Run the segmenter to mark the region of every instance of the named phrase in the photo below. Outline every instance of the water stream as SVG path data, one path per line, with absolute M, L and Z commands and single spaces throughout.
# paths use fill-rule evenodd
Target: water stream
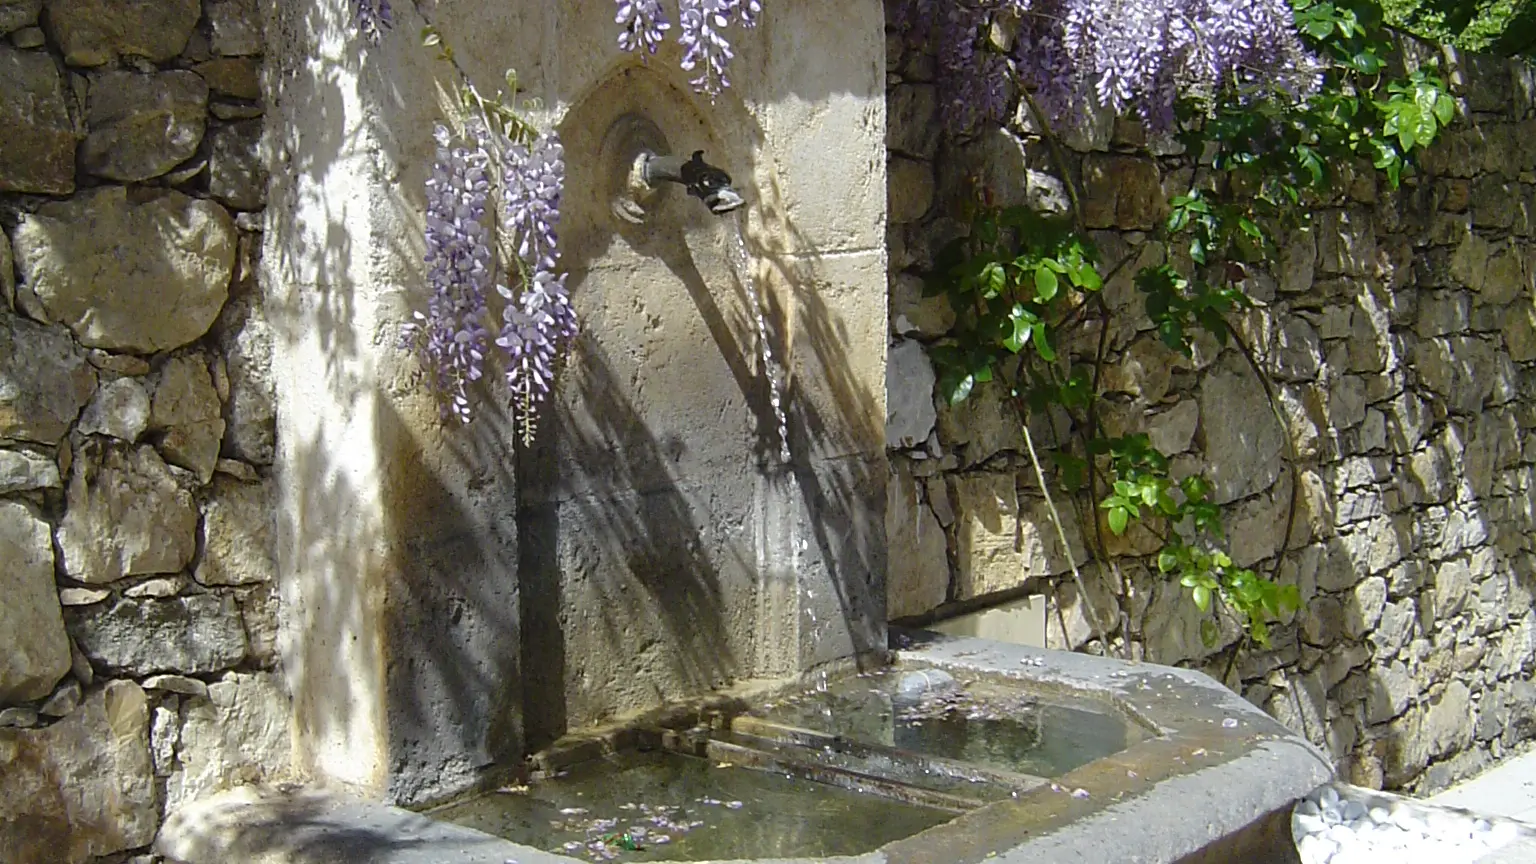
M 746 246 L 744 216 L 738 210 L 726 231 L 730 246 L 731 264 L 740 283 L 748 296 L 757 332 L 757 343 L 760 367 L 769 387 L 769 400 L 776 420 L 780 461 L 786 463 L 790 461 L 787 418 L 782 401 L 783 370 L 774 355 L 762 300 L 757 288 L 751 266 L 751 258 Z

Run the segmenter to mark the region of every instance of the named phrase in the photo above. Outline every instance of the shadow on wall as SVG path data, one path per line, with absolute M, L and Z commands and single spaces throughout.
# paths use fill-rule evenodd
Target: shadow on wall
M 708 106 L 666 75 L 631 62 L 614 72 L 564 115 L 560 124 L 570 171 L 561 220 L 571 287 L 584 326 L 538 445 L 520 459 L 526 723 L 531 749 L 585 723 L 718 686 L 734 678 L 789 674 L 823 659 L 884 649 L 883 610 L 883 413 L 868 384 L 883 385 L 884 307 L 829 310 L 820 252 L 789 218 L 778 188 L 749 190 L 767 233 L 792 231 L 772 268 L 757 273 L 774 357 L 791 359 L 783 393 L 794 463 L 779 465 L 778 423 L 757 348 L 756 304 L 730 265 L 734 218 L 720 219 L 676 188 L 663 192 L 643 226 L 615 220 L 599 160 L 601 138 L 617 116 L 639 109 L 656 121 L 675 149 L 704 151 L 744 184 L 765 173 L 756 160 L 769 141 L 752 113 L 731 92 Z M 872 321 L 875 339 L 868 357 L 854 358 L 842 320 L 856 313 Z

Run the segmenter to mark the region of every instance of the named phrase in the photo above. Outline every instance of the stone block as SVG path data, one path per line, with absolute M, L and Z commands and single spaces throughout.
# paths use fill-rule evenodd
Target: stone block
M 68 194 L 75 190 L 75 167 L 76 129 L 70 114 L 63 80 L 53 59 L 45 52 L 17 50 L 0 43 L 0 125 L 8 130 L 0 146 L 0 192 Z M 6 13 L 6 7 L 0 4 L 0 17 Z
M 918 276 L 908 273 L 898 273 L 891 275 L 889 289 L 889 312 L 893 329 L 898 335 L 934 337 L 944 335 L 955 324 L 956 316 L 946 296 L 924 297 L 924 281 Z
M 885 453 L 885 393 L 887 330 L 887 313 L 883 308 L 885 279 L 883 254 L 860 254 L 815 262 L 800 262 L 789 277 L 795 299 L 788 364 L 797 397 L 788 410 L 801 413 L 791 424 L 803 423 L 812 431 L 809 455 L 817 459 Z
M 151 429 L 164 433 L 158 448 L 168 462 L 195 472 L 202 483 L 207 483 L 214 473 L 225 431 L 221 402 L 204 357 L 198 353 L 175 357 L 167 361 L 156 376 L 149 423 Z
M 77 429 L 80 434 L 91 435 L 97 434 L 109 436 L 130 443 L 135 443 L 148 425 L 150 412 L 150 399 L 142 384 L 136 378 L 126 377 L 108 381 L 99 388 L 95 397 L 82 414 Z
M 950 580 L 947 537 L 933 511 L 919 493 L 919 485 L 909 472 L 897 466 L 889 485 L 886 515 L 886 535 L 889 546 L 888 571 L 886 575 L 887 597 L 887 617 L 892 620 L 927 613 L 947 600 Z
M 230 391 L 225 410 L 226 430 L 221 452 L 225 455 L 259 465 L 271 465 L 275 452 L 275 434 L 276 424 L 272 364 L 273 347 L 271 328 L 253 290 L 232 298 L 226 305 L 215 328 L 221 354 L 225 360 L 230 382 Z
M 936 88 L 933 84 L 905 83 L 889 89 L 887 99 L 887 145 L 889 149 L 908 156 L 930 160 L 936 155 L 942 125 L 936 116 L 937 108 Z
M 1317 272 L 1327 275 L 1368 276 L 1372 274 L 1376 257 L 1376 238 L 1373 221 L 1368 211 L 1361 209 L 1323 210 L 1316 215 L 1315 226 L 1317 237 Z
M 1354 589 L 1351 600 L 1345 609 L 1345 631 L 1351 639 L 1359 639 L 1374 628 L 1379 620 L 1387 599 L 1387 583 L 1383 577 L 1373 576 L 1361 581 Z
M 248 120 L 219 127 L 210 133 L 209 174 L 209 193 L 234 210 L 260 210 L 266 203 L 267 172 L 261 156 L 262 121 Z
M 1269 488 L 1280 475 L 1285 433 L 1279 428 L 1262 387 L 1256 385 L 1250 370 L 1234 357 L 1212 370 L 1202 382 L 1199 396 L 1202 442 L 1214 503 L 1223 504 Z
M 234 265 L 236 240 L 233 220 L 220 205 L 166 190 L 129 191 L 123 187 L 105 187 L 64 202 L 48 203 L 22 221 L 14 235 L 15 252 L 24 280 L 49 316 L 67 325 L 86 346 L 146 354 L 178 347 L 206 334 L 225 302 Z
M 1067 573 L 1071 567 L 1043 499 L 1020 499 L 1016 491 L 1014 474 L 981 473 L 958 475 L 954 483 L 956 515 L 956 599 L 965 600 L 1022 586 L 1030 579 Z M 1065 530 L 1074 560 L 1081 563 L 1087 560 L 1077 522 L 1066 517 Z
M 5 650 L 0 651 L 0 706 L 37 699 L 47 695 L 70 668 L 70 649 L 54 580 L 54 557 L 50 528 L 29 505 L 18 501 L 0 500 L 0 563 L 0 596 L 7 598 L 0 606 L 0 632 L 7 633 Z
M 209 0 L 205 4 L 205 12 L 212 32 L 211 49 L 215 54 L 222 56 L 248 56 L 261 54 L 264 49 L 262 19 L 261 13 L 256 0 Z
M 209 89 L 203 78 L 190 71 L 174 70 L 149 74 L 127 71 L 104 72 L 91 78 L 86 110 L 87 133 L 80 152 L 81 164 L 94 175 L 122 182 L 140 182 L 162 175 L 193 156 L 204 136 Z
M 275 575 L 273 535 L 274 505 L 268 484 L 240 482 L 221 477 L 212 484 L 209 499 L 203 509 L 202 531 L 204 552 L 195 572 L 197 582 L 208 586 L 253 584 L 272 581 Z
M 0 450 L 0 494 L 46 489 L 61 488 L 62 482 L 56 462 L 45 455 L 26 450 Z
M 159 818 L 149 750 L 148 704 L 143 690 L 131 681 L 113 681 L 87 695 L 79 709 L 47 728 L 35 730 L 0 729 L 0 841 L 0 849 L 6 850 L 8 864 L 80 864 L 119 852 L 148 845 L 154 839 Z
M 12 248 L 8 236 L 4 230 L 0 230 L 0 312 L 10 312 L 15 310 L 16 294 L 15 264 Z
M 1365 709 L 1367 722 L 1371 724 L 1384 723 L 1402 714 L 1419 694 L 1419 686 L 1402 661 L 1396 661 L 1386 665 L 1378 666 L 1371 669 Z
M 237 99 L 258 100 L 261 96 L 259 73 L 260 67 L 258 60 L 244 57 L 235 58 L 223 57 L 202 62 L 195 67 L 195 71 L 207 82 L 208 89 L 215 93 Z
M 122 56 L 141 57 L 156 63 L 172 59 L 184 50 L 201 15 L 201 3 L 196 0 L 164 0 L 148 5 L 130 0 L 47 0 L 47 25 L 69 64 L 77 66 L 100 66 Z
M 144 446 L 133 448 L 88 444 L 75 457 L 67 494 L 68 507 L 56 535 L 67 575 L 88 584 L 106 584 L 127 576 L 181 572 L 195 552 L 197 513 L 190 495 L 182 489 L 153 448 Z
M 16 316 L 0 313 L 0 438 L 31 441 L 53 445 L 61 440 L 96 390 L 97 374 L 65 330 L 58 327 L 45 326 Z
M 176 741 L 176 768 L 170 772 L 166 787 L 166 811 L 173 811 L 188 803 L 214 793 L 238 786 L 279 781 L 289 773 L 291 748 L 289 730 L 291 711 L 288 698 L 277 676 L 270 673 L 241 674 L 233 672 L 207 687 L 207 696 L 183 699 L 181 725 Z
M 69 628 L 83 652 L 97 668 L 110 674 L 147 675 L 158 673 L 203 674 L 233 668 L 245 658 L 247 646 L 238 608 L 232 596 L 206 594 L 160 599 L 123 599 L 87 607 L 70 607 L 65 616 Z
M 30 27 L 36 23 L 43 4 L 43 0 L 0 0 L 0 35 Z
M 1200 420 L 1198 400 L 1182 398 L 1171 407 L 1149 418 L 1147 432 L 1153 447 L 1163 454 L 1171 456 L 1181 454 L 1189 450 Z
M 892 224 L 905 224 L 919 221 L 932 207 L 935 194 L 935 180 L 931 163 L 899 157 L 892 157 L 887 167 L 887 197 L 889 218 Z
M 865 94 L 884 93 L 883 74 L 861 54 L 874 39 L 883 42 L 878 23 L 867 20 L 871 12 L 879 17 L 878 4 L 859 3 L 854 7 L 808 11 L 794 16 L 796 26 L 776 31 L 787 43 L 770 52 L 762 81 L 792 92 L 824 92 L 826 98 L 765 100 L 763 146 L 775 156 L 776 170 L 771 178 L 764 177 L 759 187 L 778 190 L 784 218 L 794 226 L 794 234 L 814 244 L 816 251 L 876 249 L 883 245 L 884 220 L 869 216 L 886 212 L 885 100 Z M 830 47 L 833 33 L 842 43 L 837 51 L 815 48 L 816 62 L 807 62 L 807 54 L 795 55 L 794 43 L 812 43 Z M 826 93 L 825 80 L 841 80 L 839 91 Z M 818 19 L 819 33 L 812 29 L 809 19 Z M 858 172 L 845 169 L 852 165 L 868 166 Z
M 1083 162 L 1083 217 L 1089 228 L 1118 228 L 1124 230 L 1152 230 L 1164 216 L 1167 206 L 1163 194 L 1157 162 L 1128 156 L 1088 154 Z
M 1376 648 L 1378 660 L 1394 657 L 1403 647 L 1412 633 L 1417 620 L 1417 607 L 1413 598 L 1407 598 L 1401 601 L 1385 604 L 1376 629 L 1369 635 L 1369 640 Z
M 934 430 L 937 420 L 934 399 L 935 373 L 922 344 L 916 341 L 899 340 L 888 350 L 886 373 L 886 447 L 894 449 L 908 449 L 922 445 Z

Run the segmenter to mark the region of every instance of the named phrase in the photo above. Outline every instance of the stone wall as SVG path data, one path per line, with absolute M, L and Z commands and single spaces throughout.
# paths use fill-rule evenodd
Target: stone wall
M 149 845 L 165 809 L 223 785 L 283 777 L 289 761 L 289 707 L 276 664 L 277 623 L 268 474 L 275 446 L 269 335 L 255 278 L 267 181 L 258 150 L 263 133 L 261 25 L 257 0 L 0 0 L 0 463 L 0 762 L 0 860 L 17 864 L 122 860 Z
M 1072 174 L 1084 192 L 1083 214 L 1106 261 L 1134 260 L 1104 291 L 1117 316 L 1105 370 L 1104 423 L 1111 434 L 1144 430 L 1173 459 L 1175 475 L 1205 470 L 1224 509 L 1236 563 L 1272 570 L 1283 543 L 1292 483 L 1287 435 L 1295 448 L 1299 512 L 1278 572 L 1301 589 L 1306 611 L 1274 630 L 1272 651 L 1243 652 L 1232 682 L 1251 700 L 1331 751 L 1343 776 L 1365 786 L 1435 791 L 1536 735 L 1536 612 L 1531 608 L 1536 572 L 1536 308 L 1533 304 L 1536 128 L 1530 68 L 1474 59 L 1455 60 L 1462 116 L 1398 193 L 1359 169 L 1338 196 L 1317 203 L 1313 230 L 1287 238 L 1275 269 L 1252 276 L 1248 287 L 1259 306 L 1237 322 L 1277 389 L 1283 428 L 1240 354 L 1206 341 L 1190 359 L 1166 350 L 1152 332 L 1129 274 L 1164 257 L 1151 232 L 1164 215 L 1166 196 L 1187 188 L 1195 165 L 1172 141 L 1148 141 L 1138 124 L 1102 114 L 1061 132 Z M 938 246 L 961 230 L 959 205 L 982 186 L 999 202 L 1062 210 L 1067 200 L 1047 149 L 1025 124 L 955 135 L 940 132 L 932 58 L 889 33 L 890 324 L 888 443 L 894 471 L 888 514 L 890 615 L 920 621 L 1027 594 L 1049 594 L 1049 642 L 1058 647 L 1099 650 L 1033 478 L 1014 415 L 989 391 L 952 409 L 937 403 L 926 347 L 943 337 L 955 318 L 942 299 L 922 299 L 920 279 Z M 1133 582 L 1130 627 L 1113 626 L 1112 650 L 1223 674 L 1238 631 L 1226 625 L 1214 649 L 1203 646 L 1195 606 L 1177 584 L 1155 579 L 1147 557 L 1159 542 L 1135 529 L 1114 539 L 1110 549 Z M 1096 564 L 1083 571 L 1095 609 L 1113 615 L 1112 582 Z M 1092 361 L 1097 329 L 1069 348 Z M 1078 524 L 1068 516 L 1075 559 L 1087 558 Z M 1064 430 L 1034 418 L 1031 427 L 1041 442 Z

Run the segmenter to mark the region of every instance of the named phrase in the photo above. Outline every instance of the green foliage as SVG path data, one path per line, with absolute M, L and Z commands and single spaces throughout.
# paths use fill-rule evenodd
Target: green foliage
M 1526 0 L 1382 0 L 1386 21 L 1424 38 L 1456 44 L 1460 48 L 1473 51 L 1489 51 L 1510 56 L 1522 55 L 1529 56 L 1536 52 L 1536 5 Z
M 953 331 L 932 350 L 943 398 L 957 404 L 988 384 L 1004 387 L 1021 415 L 1054 408 L 1071 418 L 1076 436 L 1051 453 L 1059 482 L 1071 493 L 1087 492 L 1109 531 L 1119 536 L 1139 524 L 1163 542 L 1155 556 L 1158 572 L 1186 587 L 1205 618 L 1201 632 L 1211 643 L 1220 635 L 1219 615 L 1235 620 L 1254 643 L 1267 646 L 1269 622 L 1300 609 L 1299 590 L 1232 562 L 1220 514 L 1201 475 L 1173 478 L 1168 459 L 1143 435 L 1105 437 L 1096 422 L 1104 339 L 1093 357 L 1061 349 L 1075 329 L 1096 320 L 1102 334 L 1109 333 L 1111 309 L 1099 295 L 1104 282 L 1095 248 L 1071 219 L 977 205 L 968 234 L 949 243 L 938 257 L 925 291 L 947 296 L 958 317 Z M 1148 318 L 1167 347 L 1189 354 L 1195 333 L 1208 333 L 1224 346 L 1233 342 L 1256 364 L 1229 324 L 1229 316 L 1252 306 L 1244 287 L 1253 269 L 1269 267 L 1277 258 L 1276 232 L 1306 224 L 1315 203 L 1328 200 L 1342 180 L 1369 163 L 1395 188 L 1412 169 L 1414 157 L 1454 121 L 1455 103 L 1433 68 L 1400 69 L 1377 6 L 1364 0 L 1292 0 L 1298 27 L 1326 68 L 1321 90 L 1306 100 L 1232 92 L 1184 104 L 1181 137 L 1187 151 L 1208 158 L 1216 176 L 1172 198 L 1159 238 L 1171 252 L 1168 262 L 1143 268 L 1133 276 Z

